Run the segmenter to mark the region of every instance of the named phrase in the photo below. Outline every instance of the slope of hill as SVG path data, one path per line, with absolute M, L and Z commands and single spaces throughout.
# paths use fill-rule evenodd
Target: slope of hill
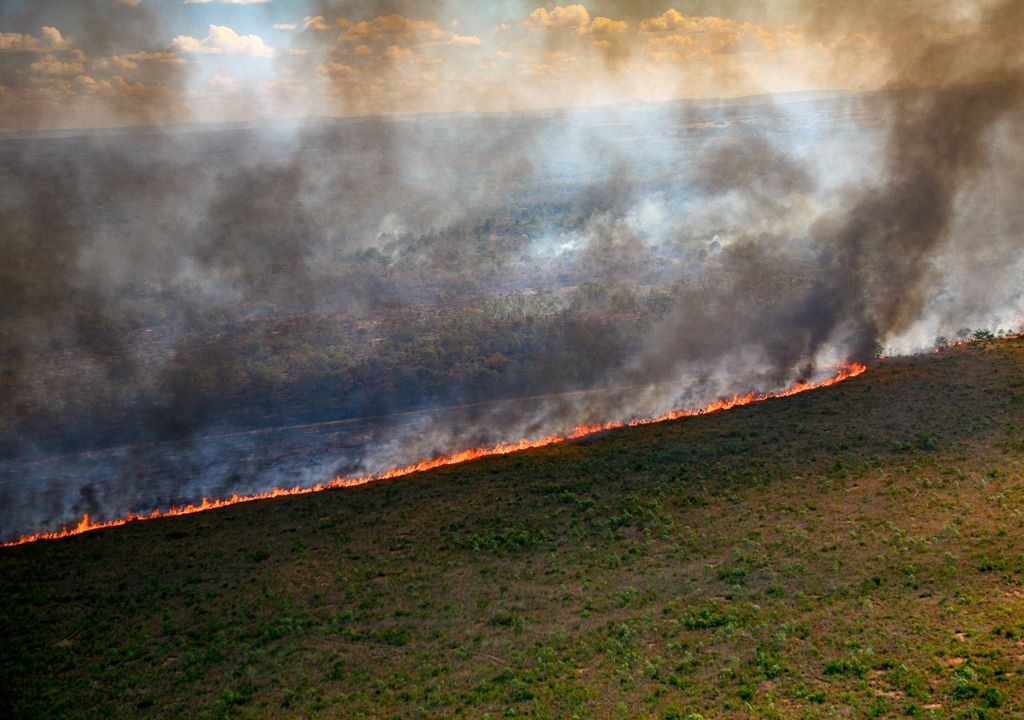
M 600 437 L 345 490 L 257 503 L 8 549 L 0 554 L 0 714 L 6 717 L 632 718 L 1021 717 L 1024 706 L 1024 341 L 1014 339 L 960 347 L 933 356 L 886 360 L 840 386 L 713 415 L 609 433 Z

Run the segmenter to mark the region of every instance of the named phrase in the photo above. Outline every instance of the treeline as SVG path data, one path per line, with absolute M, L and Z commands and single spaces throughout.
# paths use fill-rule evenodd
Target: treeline
M 672 306 L 671 290 L 585 284 L 573 290 L 509 293 L 483 298 L 476 306 L 447 308 L 434 305 L 407 307 L 390 319 L 355 322 L 345 316 L 324 314 L 263 318 L 222 327 L 218 332 L 193 332 L 166 345 L 161 338 L 129 343 L 124 349 L 110 348 L 103 361 L 76 352 L 52 354 L 22 376 L 40 402 L 5 408 L 3 456 L 8 459 L 38 453 L 79 450 L 153 439 L 183 439 L 206 428 L 245 427 L 366 416 L 417 408 L 572 390 L 593 386 L 637 352 L 648 328 Z

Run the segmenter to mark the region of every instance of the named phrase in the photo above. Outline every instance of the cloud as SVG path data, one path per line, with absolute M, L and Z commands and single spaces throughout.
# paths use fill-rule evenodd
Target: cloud
M 399 65 L 406 70 L 410 68 L 420 68 L 439 65 L 443 64 L 443 60 L 432 55 L 417 53 L 408 48 L 403 47 L 396 45 L 390 45 L 381 53 L 381 57 L 386 60 Z
M 707 52 L 701 47 L 691 35 L 669 35 L 653 38 L 648 42 L 648 51 L 651 57 L 656 60 L 670 60 L 680 62 L 693 59 Z
M 253 35 L 240 35 L 229 27 L 210 24 L 208 35 L 201 40 L 185 35 L 176 36 L 172 42 L 172 47 L 181 52 L 196 54 L 225 55 L 233 55 L 268 58 L 275 56 L 276 52 L 273 48 L 267 46 L 259 36 Z
M 687 16 L 671 8 L 660 16 L 647 19 L 638 24 L 640 31 L 648 35 L 647 50 L 649 55 L 656 60 L 684 61 L 709 58 L 714 55 L 734 53 L 774 52 L 787 48 L 807 47 L 801 35 L 791 30 L 776 33 L 748 22 L 740 23 L 733 19 L 710 16 Z
M 414 55 L 411 50 L 395 45 L 391 45 L 386 48 L 382 54 L 383 57 L 390 60 L 405 60 L 410 61 L 413 59 Z
M 164 86 L 137 81 L 131 82 L 121 75 L 115 75 L 106 79 L 97 79 L 87 75 L 79 75 L 74 78 L 74 85 L 84 94 L 95 96 L 107 103 L 136 105 L 140 103 L 152 102 L 153 98 L 165 95 L 169 90 Z M 63 85 L 51 89 L 51 92 L 62 92 L 68 94 L 72 92 L 71 84 L 62 80 Z
M 556 76 L 567 70 L 576 62 L 576 58 L 569 53 L 561 50 L 545 51 L 542 56 L 543 61 L 534 64 L 529 67 L 527 71 L 528 75 L 535 78 L 550 77 Z
M 475 36 L 463 36 L 453 33 L 450 38 L 445 44 L 469 46 L 477 46 L 481 44 L 481 42 L 479 38 Z
M 247 5 L 248 4 L 265 4 L 271 2 L 271 0 L 183 0 L 185 4 L 209 4 L 215 1 L 221 4 Z M 137 0 L 135 0 L 135 4 L 137 4 Z
M 63 60 L 51 54 L 47 54 L 30 64 L 30 70 L 35 73 L 50 75 L 76 75 L 84 72 L 84 55 L 78 52 L 74 57 Z
M 0 33 L 0 51 L 38 51 L 43 46 L 38 39 L 32 35 L 19 33 Z
M 72 45 L 70 41 L 62 36 L 61 32 L 56 27 L 44 26 L 40 29 L 46 41 L 47 48 L 54 50 L 61 50 L 70 48 Z
M 187 62 L 176 53 L 164 51 L 142 51 L 134 53 L 113 56 L 99 60 L 94 65 L 100 69 L 123 71 L 136 69 L 142 62 L 153 62 L 169 64 L 179 64 Z
M 240 82 L 235 78 L 219 74 L 217 74 L 207 82 L 211 90 L 228 93 L 233 93 L 238 91 L 240 87 Z
M 628 22 L 600 16 L 595 18 L 589 25 L 578 28 L 576 32 L 583 34 L 619 34 L 627 32 L 630 28 Z
M 395 40 L 444 40 L 449 34 L 442 30 L 436 21 L 428 20 L 416 20 L 397 13 L 393 13 L 385 16 L 380 16 L 368 21 L 355 22 L 341 32 L 340 38 L 350 40 L 382 39 Z
M 57 28 L 49 26 L 43 26 L 41 30 L 43 41 L 31 34 L 19 33 L 0 33 L 0 51 L 23 52 L 54 52 L 69 49 L 74 46 L 68 39 L 64 38 L 62 34 Z
M 0 106 L 3 126 L 26 128 L 68 126 L 82 127 L 128 124 L 144 124 L 183 119 L 190 113 L 181 101 L 188 74 L 186 59 L 167 44 L 166 24 L 158 17 L 155 2 L 140 2 L 135 8 L 111 0 L 78 0 L 60 3 L 60 30 L 49 23 L 31 33 L 0 33 L 0 48 L 8 51 L 0 68 L 0 81 L 13 89 Z M 15 3 L 23 8 L 11 27 L 34 28 L 41 11 L 33 7 L 47 3 Z M 62 31 L 71 31 L 71 38 Z
M 331 30 L 334 26 L 330 24 L 321 16 L 306 16 L 303 21 L 303 27 L 307 30 L 322 31 Z
M 119 14 L 94 25 L 70 16 L 61 26 L 72 38 L 29 18 L 4 29 L 31 31 L 0 33 L 0 48 L 7 72 L 0 80 L 17 95 L 27 84 L 89 76 L 99 83 L 121 74 L 133 82 L 141 79 L 149 86 L 165 85 L 172 89 L 163 98 L 187 104 L 185 78 L 202 65 L 204 56 L 243 56 L 270 73 L 308 83 L 311 97 L 323 89 L 324 81 L 339 77 L 347 113 L 365 110 L 386 93 L 381 109 L 398 111 L 487 107 L 500 109 L 724 94 L 813 86 L 870 87 L 878 82 L 874 69 L 883 63 L 871 42 L 880 30 L 873 24 L 858 36 L 846 22 L 812 41 L 806 17 L 786 25 L 783 14 L 761 27 L 737 18 L 700 15 L 694 8 L 715 6 L 706 2 L 685 4 L 694 14 L 673 10 L 642 14 L 637 10 L 655 3 L 593 5 L 582 0 L 555 0 L 523 4 L 515 20 L 489 13 L 466 15 L 457 25 L 449 11 L 471 7 L 457 4 L 425 4 L 403 0 L 392 3 L 315 0 L 306 12 L 267 19 L 266 26 L 285 34 L 262 39 L 257 30 L 202 24 L 210 30 L 204 35 L 168 33 L 166 20 L 155 16 L 145 32 L 136 32 L 132 24 L 161 5 L 149 0 L 132 9 L 117 6 L 114 0 L 77 0 L 68 8 L 110 9 Z M 430 92 L 422 88 L 421 75 L 425 67 L 438 73 Z M 271 68 L 258 58 L 283 57 L 287 61 Z M 576 60 L 542 55 L 545 50 L 560 50 Z M 359 82 L 359 102 L 352 102 L 354 78 Z M 842 82 L 832 82 L 838 67 L 847 72 Z M 71 55 L 77 46 L 87 53 L 84 58 Z M 544 84 L 532 83 L 530 75 L 545 77 Z M 389 15 L 371 10 L 387 6 Z M 202 74 L 204 87 L 212 72 Z M 9 96 L 4 107 L 16 106 Z
M 579 27 L 587 25 L 590 21 L 590 14 L 582 4 L 573 4 L 566 6 L 557 6 L 550 11 L 544 8 L 538 8 L 529 14 L 522 22 L 522 26 L 528 28 L 563 27 Z
M 444 30 L 439 23 L 433 20 L 420 20 L 408 17 L 399 13 L 394 13 L 356 22 L 342 16 L 331 22 L 321 16 L 310 16 L 305 18 L 304 25 L 306 30 L 323 31 L 340 28 L 337 39 L 343 42 L 356 42 L 365 50 L 357 50 L 357 54 L 372 54 L 373 50 L 371 44 L 376 43 L 392 45 L 412 43 L 415 47 L 428 47 L 444 45 L 461 46 L 477 46 L 481 44 L 479 37 Z
M 98 93 L 109 87 L 109 83 L 101 83 L 90 76 L 80 75 L 75 78 L 75 83 L 86 92 L 91 93 Z
M 731 32 L 735 30 L 736 24 L 735 20 L 709 16 L 698 17 L 694 16 L 686 16 L 671 8 L 660 16 L 641 21 L 639 28 L 643 31 L 664 31 L 669 30 L 688 33 L 702 33 Z
M 333 79 L 352 79 L 358 74 L 358 70 L 352 66 L 345 64 L 331 61 L 333 62 L 323 63 L 317 66 L 316 71 L 323 75 L 331 77 Z

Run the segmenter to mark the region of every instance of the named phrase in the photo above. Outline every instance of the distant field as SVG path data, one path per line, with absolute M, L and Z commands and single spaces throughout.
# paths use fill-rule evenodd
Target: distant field
M 880 361 L 866 374 L 835 387 L 708 416 L 607 433 L 600 437 L 350 489 L 256 503 L 0 551 L 0 716 L 16 718 L 238 717 L 365 718 L 865 718 L 869 717 L 1018 718 L 1024 712 L 1024 340 L 974 343 L 928 356 Z

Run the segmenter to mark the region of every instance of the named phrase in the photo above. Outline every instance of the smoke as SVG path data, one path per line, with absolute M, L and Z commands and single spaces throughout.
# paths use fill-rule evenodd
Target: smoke
M 920 319 L 943 271 L 938 253 L 947 250 L 961 189 L 1001 150 L 993 141 L 992 129 L 1020 108 L 1023 74 L 1016 47 L 1023 8 L 1017 3 L 1001 3 L 989 9 L 974 28 L 912 44 L 896 42 L 888 48 L 891 76 L 882 94 L 890 120 L 881 179 L 864 187 L 843 189 L 846 197 L 820 216 L 812 229 L 815 256 L 810 267 L 814 280 L 804 293 L 773 286 L 772 280 L 784 278 L 790 260 L 776 242 L 748 239 L 731 249 L 721 275 L 713 279 L 717 291 L 686 294 L 639 360 L 642 372 L 664 377 L 694 363 L 710 365 L 744 347 L 754 349 L 761 362 L 785 374 L 816 358 L 824 347 L 839 347 L 856 360 L 869 358 L 875 346 L 905 333 Z M 724 148 L 700 165 L 701 175 L 710 188 L 727 187 L 743 193 L 747 206 L 757 217 L 770 218 L 776 205 L 808 185 L 807 172 L 787 158 L 767 154 L 762 142 Z M 967 246 L 990 250 L 997 244 L 1003 257 L 1020 256 L 1020 235 L 988 233 L 966 238 Z M 834 29 L 848 8 L 842 5 L 824 24 Z M 968 279 L 968 292 L 976 296 L 984 277 Z
M 879 92 L 656 104 L 510 113 L 322 119 L 240 128 L 151 127 L 117 132 L 10 135 L 0 139 L 0 452 L 0 534 L 13 536 L 89 513 L 97 519 L 174 503 L 375 472 L 434 454 L 565 431 L 576 424 L 652 416 L 753 389 L 771 390 L 827 375 L 829 363 L 869 357 L 877 344 L 918 349 L 966 324 L 1017 325 L 1020 316 L 1022 136 L 1022 64 L 1015 47 L 1024 9 L 1015 2 L 987 3 L 966 15 L 915 3 L 870 16 L 852 3 L 817 5 L 807 38 L 825 48 L 862 33 L 886 60 Z M 412 82 L 409 56 L 382 55 L 392 38 L 454 43 L 454 31 L 405 21 L 428 13 L 427 3 L 322 3 L 314 10 L 329 30 L 305 29 L 299 66 L 325 77 L 332 98 L 357 114 L 372 111 L 381 92 Z M 61 63 L 144 48 L 150 59 L 134 59 L 138 92 L 100 103 L 109 120 L 147 124 L 178 118 L 194 67 L 167 51 L 168 32 L 150 12 L 84 2 L 69 17 Z M 641 50 L 595 18 L 620 16 L 606 3 L 574 27 L 541 24 L 533 41 L 547 54 L 592 47 L 610 84 L 623 82 Z M 354 81 L 335 40 L 393 12 L 406 19 L 377 23 L 376 86 Z M 47 5 L 25 5 L 10 26 L 20 32 L 53 23 Z M 703 20 L 708 43 L 755 37 L 753 29 Z M 53 102 L 43 97 L 20 111 L 23 127 L 40 127 Z M 743 72 L 740 51 L 715 73 Z M 849 56 L 837 51 L 836 77 L 848 72 Z M 763 6 L 750 17 L 769 22 Z
M 937 277 L 936 254 L 947 248 L 960 191 L 1002 148 L 992 143 L 992 129 L 1019 109 L 1024 87 L 1024 71 L 1016 47 L 1024 6 L 1009 1 L 992 7 L 967 37 L 938 38 L 919 46 L 897 45 L 891 49 L 892 78 L 889 83 L 893 120 L 889 131 L 884 182 L 855 196 L 841 211 L 822 220 L 814 234 L 828 257 L 826 269 L 837 282 L 820 283 L 814 301 L 829 295 L 827 320 L 833 328 L 845 319 L 850 325 L 855 351 L 865 354 L 872 343 L 905 332 L 920 316 L 927 301 L 927 293 Z M 1008 258 L 1019 252 L 1019 239 L 1005 234 L 1000 238 L 987 234 L 972 238 L 971 246 L 991 248 L 992 242 L 1003 243 Z M 925 92 L 906 92 L 912 86 L 925 86 Z
M 25 2 L 16 0 L 0 8 L 0 29 L 20 31 L 6 34 L 10 41 L 0 45 L 0 107 L 5 127 L 32 129 L 45 125 L 51 116 L 73 117 L 78 127 L 110 125 L 150 125 L 189 119 L 182 103 L 189 73 L 185 60 L 168 51 L 162 20 L 145 4 L 130 5 L 102 0 L 83 0 L 79 2 Z

